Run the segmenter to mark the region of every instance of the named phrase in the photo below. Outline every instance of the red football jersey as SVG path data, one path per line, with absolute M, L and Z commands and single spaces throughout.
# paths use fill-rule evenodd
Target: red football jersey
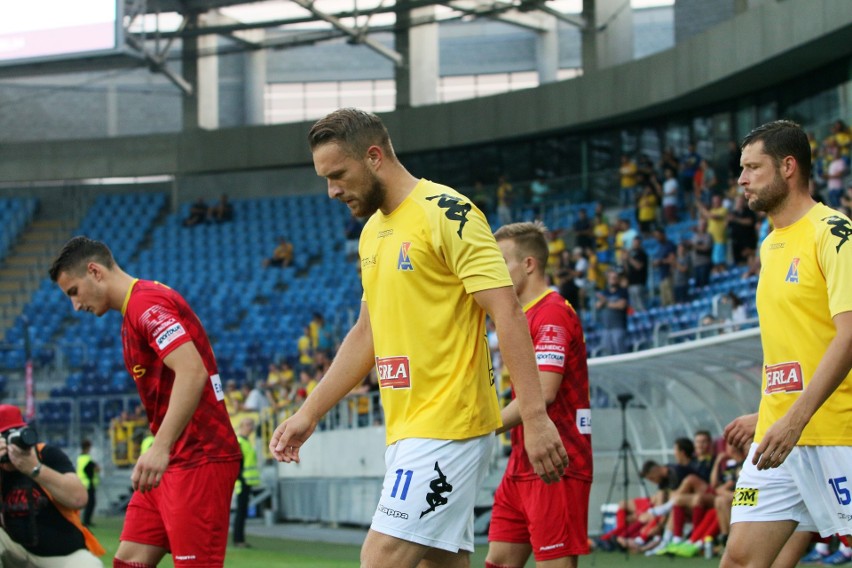
M 533 342 L 538 368 L 542 372 L 560 373 L 563 378 L 555 398 L 547 409 L 548 415 L 557 427 L 569 457 L 569 463 L 565 476 L 591 481 L 593 469 L 591 441 L 591 417 L 586 347 L 580 319 L 567 301 L 555 291 L 549 291 L 528 304 L 524 308 Z M 538 479 L 524 449 L 524 437 L 523 424 L 511 430 L 511 452 L 507 468 L 507 475 L 515 479 Z
M 134 379 L 143 404 L 146 410 L 151 430 L 156 435 L 166 414 L 175 379 L 175 372 L 163 363 L 163 359 L 179 346 L 192 341 L 200 354 L 210 379 L 203 391 L 198 405 L 188 424 L 172 448 L 169 467 L 179 469 L 194 467 L 203 463 L 242 460 L 242 455 L 223 400 L 224 395 L 213 351 L 202 324 L 184 299 L 175 291 L 157 282 L 137 280 L 129 291 L 123 307 L 122 342 L 126 368 Z

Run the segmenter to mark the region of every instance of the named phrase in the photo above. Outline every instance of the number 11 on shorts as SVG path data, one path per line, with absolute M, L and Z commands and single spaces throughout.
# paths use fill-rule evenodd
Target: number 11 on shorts
M 413 474 L 413 470 L 409 470 L 397 469 L 395 482 L 392 490 L 390 494 L 390 498 L 397 498 L 397 495 L 402 478 L 405 477 L 405 482 L 403 486 L 402 491 L 399 497 L 400 500 L 405 500 L 406 498 Z
M 852 494 L 849 489 L 843 486 L 847 481 L 847 477 L 843 476 L 843 477 L 830 478 L 828 482 L 831 486 L 837 500 L 840 505 L 849 505 L 852 500 Z

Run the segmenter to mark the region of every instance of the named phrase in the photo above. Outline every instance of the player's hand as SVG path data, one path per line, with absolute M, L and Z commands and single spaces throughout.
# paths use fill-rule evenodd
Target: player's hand
M 767 431 L 755 450 L 752 462 L 759 470 L 779 467 L 784 461 L 798 442 L 805 424 L 791 417 L 788 412 L 773 424 Z
M 299 450 L 313 432 L 317 423 L 305 417 L 303 412 L 297 412 L 293 416 L 287 419 L 278 426 L 272 434 L 269 447 L 274 459 L 287 463 L 294 462 L 300 463 Z
M 525 441 L 525 449 L 536 474 L 546 483 L 554 483 L 559 481 L 568 464 L 568 456 L 555 425 L 547 415 L 543 414 L 541 419 L 531 423 L 525 423 L 524 433 Z
M 144 493 L 158 487 L 167 468 L 169 463 L 169 451 L 157 445 L 156 440 L 149 450 L 139 457 L 131 475 L 131 484 L 134 490 L 138 490 Z
M 746 415 L 738 417 L 726 426 L 724 433 L 724 438 L 728 444 L 741 449 L 746 453 L 754 437 L 758 418 L 758 413 Z

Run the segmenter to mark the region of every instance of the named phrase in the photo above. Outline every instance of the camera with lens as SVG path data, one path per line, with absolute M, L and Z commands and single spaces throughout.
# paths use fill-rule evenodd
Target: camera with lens
M 7 445 L 14 445 L 25 451 L 35 446 L 38 442 L 38 436 L 36 430 L 28 426 L 10 429 L 1 434 L 6 441 Z M 10 461 L 7 453 L 0 458 L 0 463 L 7 463 Z

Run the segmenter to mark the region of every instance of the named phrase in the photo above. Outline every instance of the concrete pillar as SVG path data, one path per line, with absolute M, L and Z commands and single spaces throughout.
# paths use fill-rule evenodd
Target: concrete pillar
M 633 14 L 629 4 L 625 5 L 624 0 L 583 0 L 583 17 L 587 24 L 582 33 L 583 65 L 584 74 L 590 72 L 628 62 L 633 59 Z
M 396 89 L 396 108 L 399 109 L 438 103 L 439 56 L 438 31 L 438 23 L 415 26 L 409 25 L 419 18 L 435 15 L 435 6 L 427 6 L 397 14 L 397 26 L 399 30 L 395 34 L 395 48 L 403 57 L 403 64 L 395 69 Z
M 183 75 L 186 80 L 193 88 L 193 94 L 185 95 L 183 101 L 183 111 L 184 129 L 216 129 L 219 123 L 218 116 L 219 112 L 218 105 L 218 57 L 214 54 L 217 43 L 216 36 L 212 35 L 186 37 L 183 42 L 182 55 L 182 65 Z M 204 15 L 194 14 L 189 17 L 187 29 L 193 29 L 204 25 L 205 19 Z
M 559 48 L 557 26 L 557 21 L 554 16 L 547 14 L 541 14 L 543 24 L 547 27 L 546 31 L 541 31 L 537 33 L 536 40 L 536 59 L 538 76 L 540 84 L 550 83 L 556 81 L 559 67 Z
M 265 88 L 267 80 L 267 53 L 265 49 L 251 50 L 245 53 L 243 94 L 244 98 L 245 124 L 250 125 L 261 125 L 265 123 Z M 265 30 L 252 30 L 244 32 L 243 38 L 255 42 L 261 42 L 265 36 Z
M 596 12 L 596 0 L 583 0 L 582 16 L 586 24 L 585 28 L 581 30 L 581 46 L 582 56 L 581 61 L 583 73 L 588 74 L 598 70 L 598 57 L 596 23 L 597 19 Z
M 115 137 L 119 135 L 119 114 L 118 95 L 117 84 L 111 83 L 107 86 L 106 93 L 106 115 L 107 137 Z

